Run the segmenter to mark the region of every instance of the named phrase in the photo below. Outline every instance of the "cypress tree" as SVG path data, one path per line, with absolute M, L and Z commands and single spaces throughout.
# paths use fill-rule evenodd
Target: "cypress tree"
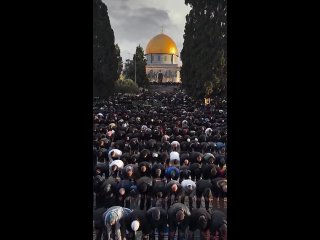
M 108 12 L 107 6 L 100 0 L 93 0 L 93 97 L 97 96 L 104 97 L 109 95 L 113 92 L 114 88 L 114 83 L 117 79 L 118 63 L 117 64 L 116 50 L 114 42 L 114 33 L 111 27 Z
M 190 4 L 191 8 L 190 12 L 186 17 L 186 21 L 183 48 L 181 54 L 181 59 L 183 63 L 181 70 L 182 85 L 188 94 L 195 98 L 200 99 L 212 93 L 217 94 L 226 89 L 227 76 L 226 71 L 227 35 L 227 27 L 226 23 L 227 15 L 227 0 L 185 0 L 185 4 Z

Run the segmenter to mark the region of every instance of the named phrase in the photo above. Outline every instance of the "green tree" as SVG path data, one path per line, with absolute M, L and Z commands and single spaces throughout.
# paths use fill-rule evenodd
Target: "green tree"
M 227 94 L 227 66 L 226 61 L 225 54 L 223 49 L 222 49 L 218 51 L 217 56 L 216 62 L 214 66 L 215 72 L 214 70 L 213 80 L 214 78 L 213 84 L 214 84 L 213 88 L 214 90 L 214 94 Z
M 136 74 L 137 82 L 138 86 L 143 87 L 147 87 L 148 85 L 148 79 L 146 73 L 146 69 L 147 61 L 145 57 L 143 48 L 140 45 L 136 47 L 136 53 L 134 56 L 134 61 L 136 58 Z
M 122 73 L 123 65 L 122 58 L 120 54 L 120 48 L 117 43 L 115 46 L 115 49 L 117 61 L 118 68 L 117 69 L 117 79 L 121 78 L 120 77 L 121 71 Z
M 126 60 L 125 65 L 123 73 L 125 78 L 128 79 L 135 79 L 135 65 L 133 60 L 127 59 Z
M 115 91 L 121 93 L 139 93 L 139 89 L 138 86 L 133 80 L 129 79 L 125 79 L 123 80 L 120 79 L 115 82 Z
M 189 13 L 186 17 L 186 21 L 183 48 L 181 54 L 182 65 L 181 72 L 182 85 L 186 90 L 186 92 L 197 99 L 201 99 L 209 93 L 216 93 L 226 89 L 226 69 L 227 71 L 226 65 L 227 43 L 227 0 L 185 0 L 185 3 L 190 5 L 191 9 Z
M 109 95 L 113 92 L 114 88 L 114 83 L 118 77 L 117 73 L 118 67 L 115 44 L 114 43 L 114 33 L 111 27 L 108 12 L 107 6 L 100 0 L 93 0 L 93 96 L 97 96 L 104 97 Z
M 146 73 L 146 66 L 147 62 L 145 57 L 143 48 L 140 45 L 136 47 L 136 51 L 134 55 L 133 56 L 133 60 L 131 60 L 127 59 L 125 65 L 124 74 L 127 79 L 135 79 L 135 72 L 136 74 L 136 81 L 139 87 L 147 87 L 149 83 Z

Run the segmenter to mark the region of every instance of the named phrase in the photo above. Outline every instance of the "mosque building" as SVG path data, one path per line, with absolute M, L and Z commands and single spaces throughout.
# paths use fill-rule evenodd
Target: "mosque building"
M 180 75 L 180 68 L 178 65 L 179 53 L 175 43 L 167 34 L 161 33 L 152 38 L 147 45 L 145 53 L 147 61 L 146 69 L 146 73 L 150 82 L 167 83 L 165 82 L 179 83 L 181 82 Z

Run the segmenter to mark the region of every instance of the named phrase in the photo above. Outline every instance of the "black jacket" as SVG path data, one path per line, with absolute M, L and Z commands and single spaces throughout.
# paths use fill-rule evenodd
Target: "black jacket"
M 191 172 L 191 178 L 194 182 L 195 181 L 201 178 L 202 174 L 202 169 L 200 164 L 198 163 L 192 163 L 189 168 Z
M 152 190 L 152 179 L 149 177 L 142 177 L 137 180 L 137 188 L 140 194 L 150 194 L 151 196 Z M 143 187 L 143 185 L 147 184 L 145 185 L 147 185 L 147 191 L 144 193 L 141 191 Z
M 211 219 L 210 230 L 211 234 L 213 234 L 217 231 L 219 231 L 219 228 L 225 223 L 227 223 L 227 217 L 225 213 L 219 210 L 214 210 L 212 214 L 211 215 Z
M 181 203 L 174 203 L 173 206 L 172 204 L 168 210 L 168 218 L 169 228 L 173 229 L 179 225 L 182 225 L 187 226 L 189 223 L 191 214 L 189 208 L 185 205 Z M 176 218 L 176 214 L 180 209 L 184 211 L 185 216 L 183 221 L 178 224 L 178 222 Z
M 147 211 L 146 215 L 149 223 L 151 224 L 152 228 L 163 227 L 167 224 L 168 220 L 167 215 L 167 211 L 162 208 L 158 207 L 152 207 Z M 159 220 L 155 220 L 152 215 L 152 213 L 156 208 L 160 210 L 160 218 Z
M 207 188 L 211 190 L 212 189 L 212 185 L 210 180 L 201 179 L 197 181 L 196 184 L 196 192 L 199 193 L 203 193 L 206 188 L 207 190 Z
M 172 185 L 176 184 L 178 188 L 176 193 L 179 197 L 182 193 L 182 187 L 180 183 L 178 182 L 180 181 L 172 180 L 171 181 L 167 183 L 166 188 L 166 195 L 169 196 L 172 194 L 174 194 L 171 188 L 172 186 Z
M 194 209 L 192 210 L 190 218 L 190 222 L 189 227 L 190 231 L 196 231 L 194 230 L 199 229 L 202 231 L 208 229 L 210 227 L 211 223 L 211 214 L 204 208 L 197 208 L 199 209 Z M 200 229 L 199 223 L 199 218 L 202 214 L 203 215 L 206 217 L 207 223 L 207 227 L 204 229 Z
M 130 232 L 134 232 L 131 227 L 131 223 L 136 220 L 138 220 L 140 224 L 140 225 L 137 231 L 141 231 L 145 234 L 147 234 L 151 232 L 152 231 L 152 227 L 147 218 L 146 212 L 142 210 L 134 210 L 134 211 L 130 213 L 119 221 L 122 227 L 123 225 L 127 231 Z
M 151 170 L 151 174 L 153 178 L 156 178 L 157 177 L 156 172 L 157 169 L 160 169 L 161 171 L 160 178 L 164 178 L 165 176 L 165 166 L 164 168 L 163 164 L 159 163 L 157 163 L 153 165 Z
M 122 170 L 121 179 L 129 179 L 127 180 L 135 181 L 140 178 L 139 171 L 138 172 L 138 167 L 134 164 L 127 164 Z M 133 174 L 129 177 L 127 173 L 127 168 L 130 167 L 133 169 Z
M 143 161 L 144 162 L 140 162 L 138 166 L 138 170 L 140 175 L 140 177 L 145 177 L 143 176 L 150 177 L 151 177 L 151 164 L 149 162 Z M 146 167 L 146 171 L 144 172 L 141 171 L 141 167 L 142 167 L 144 166 Z
M 213 164 L 206 164 L 202 166 L 202 178 L 207 180 L 208 179 L 212 179 L 218 176 L 216 175 L 218 174 L 216 166 Z M 214 173 L 216 174 L 213 174 Z

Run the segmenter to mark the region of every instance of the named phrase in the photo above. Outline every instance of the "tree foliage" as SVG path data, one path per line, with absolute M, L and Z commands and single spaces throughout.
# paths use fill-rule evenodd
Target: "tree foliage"
M 136 47 L 136 51 L 134 55 L 133 56 L 133 60 L 131 60 L 127 59 L 125 65 L 124 74 L 126 78 L 131 79 L 135 79 L 135 67 L 136 69 L 136 81 L 139 87 L 147 87 L 149 82 L 146 73 L 146 66 L 147 62 L 145 57 L 143 48 L 140 45 Z
M 134 60 L 126 59 L 125 66 L 123 72 L 124 78 L 129 79 L 133 79 L 134 81 L 135 77 L 135 65 Z
M 130 79 L 126 79 L 122 80 L 120 79 L 115 82 L 115 92 L 124 93 L 139 93 L 139 89 L 138 85 L 132 80 Z
M 194 97 L 199 99 L 211 94 L 216 94 L 226 90 L 227 74 L 227 63 L 226 59 L 227 49 L 227 0 L 185 0 L 185 4 L 189 4 L 191 7 L 190 13 L 186 16 L 186 23 L 185 27 L 183 48 L 181 54 L 182 65 L 181 72 L 182 85 L 186 90 L 187 93 Z
M 120 52 L 120 46 L 119 48 L 118 44 L 116 44 L 115 47 L 117 62 L 117 79 L 119 79 L 123 68 L 123 64 L 122 59 Z
M 114 89 L 114 82 L 119 78 L 118 71 L 118 63 L 116 53 L 116 48 L 114 42 L 114 33 L 111 27 L 108 12 L 107 6 L 100 0 L 93 0 L 93 96 L 98 96 L 102 97 L 110 95 Z

